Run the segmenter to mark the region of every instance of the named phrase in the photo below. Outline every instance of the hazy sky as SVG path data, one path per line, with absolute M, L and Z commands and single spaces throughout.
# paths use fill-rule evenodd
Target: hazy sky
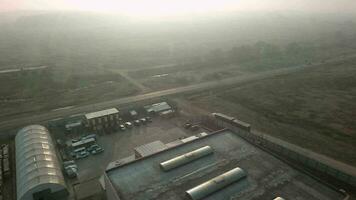
M 153 16 L 176 15 L 183 15 L 189 13 L 199 13 L 203 12 L 232 10 L 255 11 L 265 10 L 269 11 L 282 10 L 312 11 L 321 12 L 356 12 L 356 0 L 0 0 L 0 11 L 29 10 L 78 10 L 101 11 L 108 11 L 136 16 Z

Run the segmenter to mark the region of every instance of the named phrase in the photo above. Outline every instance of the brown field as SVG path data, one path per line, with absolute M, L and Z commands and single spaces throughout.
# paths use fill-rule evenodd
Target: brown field
M 4 74 L 0 74 L 0 104 L 1 110 L 0 118 L 8 119 L 10 117 L 32 113 L 47 112 L 54 109 L 88 104 L 123 97 L 129 96 L 139 93 L 139 89 L 125 78 L 118 74 L 103 70 L 98 71 L 70 72 L 66 74 L 60 71 L 49 69 L 50 70 L 35 72 L 23 72 Z
M 136 80 L 141 84 L 153 90 L 160 90 L 178 87 L 201 83 L 208 81 L 215 81 L 224 79 L 243 75 L 248 73 L 239 66 L 235 65 L 208 66 L 207 66 L 198 65 L 178 66 L 173 66 L 167 67 L 138 70 L 130 71 L 129 76 Z
M 298 145 L 326 155 L 350 164 L 356 166 L 356 66 L 356 59 L 354 58 L 340 62 L 319 66 L 301 71 L 297 73 L 290 74 L 263 80 L 256 83 L 237 88 L 230 89 L 226 91 L 203 96 L 197 96 L 190 98 L 192 103 L 212 112 L 224 112 L 251 123 L 254 128 L 261 131 Z

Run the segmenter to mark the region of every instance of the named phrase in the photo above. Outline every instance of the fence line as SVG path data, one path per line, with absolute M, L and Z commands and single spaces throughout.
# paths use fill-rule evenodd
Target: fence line
M 223 120 L 212 117 L 209 117 L 209 119 L 213 118 L 218 126 L 227 128 L 231 130 L 239 136 L 248 141 L 254 144 L 262 147 L 272 152 L 285 157 L 289 159 L 297 162 L 312 169 L 334 178 L 340 181 L 348 184 L 356 188 L 356 168 L 318 154 L 308 150 L 278 139 L 271 136 L 254 131 L 243 130 L 239 127 L 235 126 L 230 120 Z

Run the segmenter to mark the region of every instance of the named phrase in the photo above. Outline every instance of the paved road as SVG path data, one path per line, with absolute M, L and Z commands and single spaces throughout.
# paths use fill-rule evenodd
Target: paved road
M 80 113 L 82 113 L 104 109 L 111 107 L 115 107 L 126 104 L 150 99 L 184 94 L 191 93 L 195 93 L 224 87 L 234 85 L 245 83 L 252 82 L 280 75 L 287 74 L 302 70 L 308 68 L 318 66 L 322 66 L 323 64 L 316 64 L 312 65 L 306 66 L 305 65 L 287 68 L 272 70 L 265 72 L 258 73 L 254 74 L 230 78 L 218 81 L 205 82 L 203 83 L 187 86 L 170 89 L 148 93 L 135 96 L 128 97 L 107 101 L 94 104 L 71 108 L 72 109 L 63 109 L 51 111 L 41 114 L 23 117 L 18 118 L 0 122 L 0 130 L 5 131 L 35 123 L 41 123 L 49 120 L 68 116 Z M 331 62 L 340 61 L 340 58 L 337 58 L 326 61 Z M 341 58 L 345 60 L 345 57 Z M 4 132 L 0 133 L 0 134 L 4 134 Z

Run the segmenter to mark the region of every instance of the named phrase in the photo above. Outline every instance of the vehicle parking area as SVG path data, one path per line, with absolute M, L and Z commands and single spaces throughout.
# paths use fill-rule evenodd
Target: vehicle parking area
M 202 127 L 192 125 L 188 127 L 186 122 L 190 120 L 183 114 L 181 115 L 178 111 L 172 116 L 169 117 L 155 116 L 148 117 L 148 121 L 140 120 L 148 116 L 144 114 L 137 117 L 141 122 L 136 124 L 134 119 L 128 120 L 124 118 L 121 120 L 120 124 L 125 126 L 124 130 L 119 126 L 108 132 L 108 131 L 95 132 L 83 131 L 74 134 L 62 133 L 62 137 L 57 137 L 66 142 L 66 148 L 62 148 L 60 151 L 61 155 L 63 161 L 68 160 L 74 160 L 76 169 L 77 173 L 76 177 L 69 177 L 68 172 L 64 174 L 67 181 L 74 191 L 74 193 L 80 193 L 80 191 L 75 191 L 75 188 L 81 188 L 81 190 L 86 183 L 91 183 L 93 186 L 95 181 L 96 188 L 98 185 L 99 179 L 107 167 L 109 163 L 131 156 L 132 159 L 134 152 L 134 148 L 149 143 L 153 142 L 158 140 L 166 144 L 167 143 L 188 137 L 203 132 L 210 132 Z M 68 148 L 71 144 L 86 140 L 90 140 L 94 137 L 94 142 L 87 146 L 84 152 L 88 155 L 77 157 L 74 153 L 74 148 Z M 95 148 L 103 149 L 99 152 L 92 153 L 93 145 Z M 131 127 L 126 124 L 127 122 L 133 123 Z
M 194 133 L 183 128 L 184 123 L 177 117 L 169 119 L 163 119 L 159 117 L 153 118 L 151 123 L 143 124 L 139 126 L 133 126 L 132 128 L 128 128 L 124 131 L 119 130 L 110 134 L 105 134 L 97 136 L 97 144 L 105 150 L 101 154 L 93 155 L 75 161 L 78 166 L 78 180 L 81 182 L 102 175 L 107 166 L 110 162 L 124 158 L 134 154 L 134 148 L 138 146 L 158 140 L 162 141 L 164 143 L 172 142 L 172 141 L 192 135 Z

